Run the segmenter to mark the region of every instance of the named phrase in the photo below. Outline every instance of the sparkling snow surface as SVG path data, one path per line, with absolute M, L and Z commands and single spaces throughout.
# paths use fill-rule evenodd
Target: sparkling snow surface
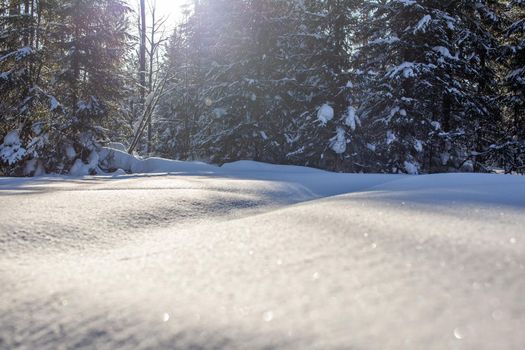
M 525 176 L 456 174 L 420 176 L 334 174 L 305 168 L 238 162 L 201 174 L 203 165 L 194 172 L 187 165 L 182 173 L 72 178 L 0 179 L 0 349 L 356 349 L 524 349 L 525 341 Z

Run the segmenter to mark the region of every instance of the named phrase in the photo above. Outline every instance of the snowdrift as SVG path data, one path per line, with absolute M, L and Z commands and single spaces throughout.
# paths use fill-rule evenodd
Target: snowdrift
M 113 151 L 111 158 L 100 158 L 128 171 L 161 171 L 161 174 L 128 174 L 116 176 L 29 178 L 0 178 L 0 196 L 4 210 L 0 212 L 0 348 L 13 349 L 99 348 L 104 349 L 270 349 L 287 350 L 310 349 L 390 349 L 461 350 L 524 349 L 525 341 L 524 263 L 525 259 L 525 177 L 504 175 L 456 174 L 414 176 L 398 175 L 338 174 L 308 168 L 281 166 L 242 161 L 215 168 L 205 164 L 157 160 L 137 160 Z
M 218 167 L 201 162 L 190 162 L 164 159 L 162 158 L 153 158 L 141 159 L 131 155 L 124 151 L 110 148 L 102 148 L 98 153 L 99 161 L 99 167 L 112 171 L 131 173 L 207 173 L 215 171 Z

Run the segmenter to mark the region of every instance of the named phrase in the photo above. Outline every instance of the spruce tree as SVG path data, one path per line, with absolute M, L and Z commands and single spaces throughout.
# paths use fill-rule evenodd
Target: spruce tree
M 297 127 L 297 134 L 293 137 L 295 150 L 290 153 L 290 158 L 301 164 L 338 170 L 353 171 L 361 168 L 355 156 L 360 144 L 356 131 L 359 126 L 359 119 L 356 113 L 350 93 L 353 86 L 349 74 L 353 35 L 355 35 L 357 12 L 361 1 L 343 0 L 332 0 L 330 1 L 311 1 L 298 4 L 295 8 L 299 24 L 297 32 L 291 35 L 298 39 L 290 45 L 289 50 L 300 59 L 292 71 L 296 72 L 299 87 L 296 91 L 299 98 L 294 123 Z
M 517 171 L 522 173 L 525 172 L 525 1 L 521 0 L 512 0 L 509 4 L 508 13 L 509 25 L 505 32 L 505 41 L 504 52 L 506 59 L 506 65 L 507 69 L 505 74 L 504 83 L 505 93 L 503 98 L 505 106 L 506 117 L 505 130 L 507 137 L 507 142 L 505 146 L 502 150 L 504 154 L 503 164 L 507 172 Z
M 49 0 L 47 1 L 12 1 L 3 29 L 8 41 L 4 45 L 6 52 L 2 57 L 2 86 L 1 90 L 7 122 L 6 134 L 1 147 L 3 156 L 18 147 L 19 153 L 14 162 L 2 159 L 9 166 L 10 172 L 20 174 L 46 171 L 50 172 L 67 173 L 75 163 L 77 168 L 95 172 L 98 165 L 93 151 L 105 140 L 105 126 L 118 115 L 117 104 L 122 92 L 122 84 L 120 70 L 128 39 L 126 14 L 129 8 L 122 0 L 69 0 L 65 1 Z M 6 23 L 21 17 L 25 19 L 16 23 Z
M 361 80 L 360 98 L 361 104 L 359 113 L 363 118 L 375 171 L 418 173 L 447 170 L 451 168 L 468 170 L 474 166 L 472 159 L 486 150 L 490 143 L 482 132 L 482 128 L 490 124 L 489 119 L 496 114 L 493 96 L 486 94 L 494 77 L 487 65 L 495 45 L 482 21 L 488 10 L 484 1 L 457 1 L 447 2 L 432 0 L 403 1 L 392 0 L 382 2 L 368 1 L 365 8 L 368 18 L 363 24 L 361 36 L 369 39 L 359 50 L 354 72 Z
M 35 166 L 24 167 L 24 161 L 38 155 L 38 149 L 43 143 L 42 126 L 39 119 L 53 108 L 56 99 L 48 93 L 42 72 L 48 50 L 42 45 L 48 33 L 44 28 L 45 20 L 42 15 L 42 2 L 37 0 L 29 1 L 10 0 L 0 2 L 0 142 L 0 167 L 0 172 L 11 175 L 34 173 Z

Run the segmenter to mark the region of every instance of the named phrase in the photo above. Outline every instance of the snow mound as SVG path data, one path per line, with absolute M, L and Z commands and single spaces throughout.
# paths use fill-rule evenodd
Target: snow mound
M 90 155 L 86 164 L 81 159 L 77 159 L 70 170 L 70 175 L 75 176 L 81 176 L 94 174 L 101 173 L 98 167 L 99 161 L 99 157 L 98 153 L 94 149 Z
M 127 152 L 127 148 L 128 149 L 124 144 L 117 142 L 111 142 L 108 144 L 108 148 L 115 149 L 120 151 Z
M 287 165 L 282 165 L 272 164 L 248 160 L 243 160 L 225 164 L 219 169 L 229 172 L 235 172 L 239 171 L 246 172 L 275 172 L 298 173 L 329 173 L 323 170 L 299 166 Z
M 218 167 L 201 162 L 192 162 L 171 160 L 160 158 L 154 158 L 140 159 L 121 150 L 104 147 L 99 152 L 99 163 L 101 168 L 111 171 L 122 170 L 128 173 L 208 173 L 216 171 Z
M 524 273 L 525 243 L 525 176 L 458 174 L 416 176 L 355 174 L 339 174 L 298 167 L 290 167 L 244 161 L 214 168 L 215 175 L 136 176 L 119 179 L 100 177 L 73 180 L 61 177 L 44 179 L 0 178 L 0 194 L 4 210 L 0 212 L 0 349 L 114 348 L 133 349 L 323 349 L 436 349 L 522 349 L 525 339 Z M 323 196 L 353 192 L 345 195 L 288 206 L 297 201 L 312 199 L 307 190 Z M 114 151 L 108 152 L 123 162 L 149 164 Z M 159 161 L 161 166 L 180 166 L 179 162 Z

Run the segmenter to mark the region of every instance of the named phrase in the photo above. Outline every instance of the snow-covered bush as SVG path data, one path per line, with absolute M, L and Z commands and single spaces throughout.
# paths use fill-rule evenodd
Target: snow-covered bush
M 21 141 L 19 135 L 19 130 L 13 130 L 4 137 L 3 142 L 0 146 L 0 161 L 6 163 L 11 166 L 19 162 L 25 157 L 27 153 L 26 149 L 22 147 Z

